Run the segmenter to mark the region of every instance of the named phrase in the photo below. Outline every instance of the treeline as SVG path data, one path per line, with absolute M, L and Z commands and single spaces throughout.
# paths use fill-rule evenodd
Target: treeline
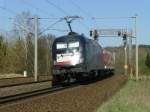
M 139 57 L 138 55 L 139 59 L 138 57 L 139 67 L 139 75 L 150 75 L 150 45 L 139 45 L 138 51 Z M 115 52 L 115 56 L 116 62 L 115 64 L 116 72 L 122 74 L 124 73 L 124 50 L 123 46 L 118 46 L 120 47 L 109 47 L 105 48 L 111 51 L 114 52 Z M 135 76 L 135 45 L 133 45 L 132 50 L 132 58 L 131 62 L 132 60 L 131 64 L 132 62 L 133 73 Z M 129 51 L 129 49 L 127 49 L 127 53 Z M 129 63 L 129 58 L 128 59 L 128 65 Z M 128 58 L 129 57 L 129 53 L 126 54 L 128 54 Z
M 4 35 L 0 35 L 0 74 L 7 73 L 16 73 L 23 74 L 23 71 L 27 70 L 28 75 L 33 75 L 34 71 L 34 35 L 31 33 L 29 33 L 24 39 L 20 37 L 16 38 L 15 41 L 12 41 L 8 42 L 8 41 Z M 38 70 L 39 74 L 44 75 L 50 74 L 51 72 L 51 51 L 52 43 L 54 39 L 54 36 L 50 35 L 46 35 L 44 36 L 40 36 L 38 39 Z

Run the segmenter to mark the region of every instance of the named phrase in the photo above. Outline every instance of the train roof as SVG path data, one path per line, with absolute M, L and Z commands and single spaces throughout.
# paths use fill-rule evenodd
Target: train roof
M 69 40 L 74 41 L 79 40 L 84 43 L 87 42 L 88 42 L 97 46 L 101 47 L 101 46 L 98 42 L 98 41 L 85 37 L 82 33 L 80 36 L 80 34 L 73 32 L 68 33 L 67 35 L 61 36 L 55 39 L 54 43 L 58 42 L 71 41 Z
M 87 38 L 83 35 L 80 35 L 76 33 L 70 33 L 67 35 L 61 36 L 55 39 L 55 42 L 61 42 L 66 41 L 69 40 L 67 41 L 72 40 L 72 41 L 77 40 L 86 41 Z

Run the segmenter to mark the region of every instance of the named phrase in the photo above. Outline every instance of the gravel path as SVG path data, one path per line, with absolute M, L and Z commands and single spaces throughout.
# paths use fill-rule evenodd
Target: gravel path
M 93 83 L 85 85 L 82 85 L 78 87 L 73 88 L 68 90 L 62 91 L 57 92 L 52 94 L 48 94 L 43 96 L 31 98 L 30 99 L 21 101 L 11 104 L 0 107 L 0 112 L 91 112 L 95 111 L 96 108 L 99 107 L 102 102 L 103 102 L 115 93 L 121 86 L 125 81 L 124 77 L 121 75 L 115 75 L 107 79 Z

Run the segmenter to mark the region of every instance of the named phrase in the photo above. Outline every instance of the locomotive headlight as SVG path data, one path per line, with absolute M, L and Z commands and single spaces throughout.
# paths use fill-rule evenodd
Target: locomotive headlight
M 56 60 L 54 60 L 53 64 L 56 65 Z
M 81 63 L 85 60 L 82 58 L 81 58 L 79 59 L 79 63 Z
M 73 53 L 77 52 L 76 48 L 75 50 L 74 48 Z
M 71 57 L 72 59 L 72 65 L 75 65 L 79 63 L 79 61 L 80 55 L 75 54 L 75 55 Z

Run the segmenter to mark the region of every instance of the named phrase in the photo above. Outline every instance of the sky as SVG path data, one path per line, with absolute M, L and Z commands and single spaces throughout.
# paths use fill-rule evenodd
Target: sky
M 93 20 L 92 17 L 98 18 L 117 17 L 131 17 L 136 15 L 137 14 L 138 15 L 137 20 L 137 35 L 138 43 L 141 44 L 145 44 L 149 45 L 150 43 L 150 21 L 149 23 L 150 17 L 150 13 L 149 15 L 150 7 L 150 1 L 148 0 L 0 0 L 0 31 L 10 31 L 12 28 L 13 24 L 13 20 L 8 19 L 10 18 L 14 18 L 17 14 L 19 14 L 24 11 L 29 11 L 33 16 L 36 15 L 41 18 L 56 18 L 54 19 L 40 19 L 39 22 L 40 20 L 41 29 L 45 29 L 49 26 L 57 21 L 61 18 L 67 16 L 80 16 L 81 18 L 73 21 L 72 26 L 73 31 L 78 32 L 79 34 L 83 33 L 86 37 L 90 38 L 89 35 L 89 31 L 94 28 L 99 29 L 126 28 L 130 30 L 130 29 L 134 30 L 134 23 L 133 19 L 125 18 L 127 19 L 97 19 Z M 99 39 L 99 43 L 103 46 L 119 46 L 123 44 L 122 39 L 123 38 L 115 37 L 100 37 Z M 59 36 L 67 34 L 66 30 L 68 30 L 67 23 L 66 25 L 65 21 L 61 21 L 54 26 L 52 28 L 51 30 L 46 31 L 46 33 L 51 33 L 57 36 Z M 56 31 L 52 29 L 58 29 L 61 31 Z M 134 38 L 133 40 L 133 44 L 135 42 Z

